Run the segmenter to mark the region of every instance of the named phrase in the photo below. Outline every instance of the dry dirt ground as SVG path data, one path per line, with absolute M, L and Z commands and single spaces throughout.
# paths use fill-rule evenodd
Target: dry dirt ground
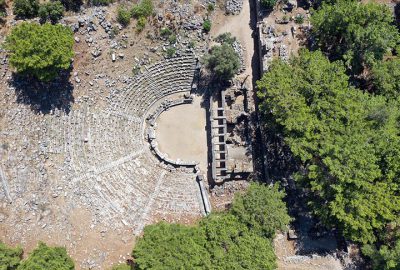
M 202 105 L 203 98 L 200 96 L 195 96 L 193 104 L 184 105 L 173 107 L 169 110 L 161 114 L 157 122 L 157 126 L 156 133 L 160 151 L 169 155 L 169 157 L 175 160 L 179 158 L 183 160 L 200 162 L 199 165 L 202 171 L 206 172 L 208 167 L 207 164 L 207 148 L 206 115 L 205 109 Z
M 240 74 L 239 78 L 244 78 L 250 76 L 248 80 L 251 81 L 252 79 L 252 71 L 251 62 L 253 57 L 254 51 L 254 41 L 252 37 L 252 32 L 250 16 L 250 1 L 244 0 L 242 11 L 238 15 L 234 15 L 226 16 L 224 14 L 218 13 L 213 23 L 213 27 L 211 33 L 211 37 L 214 38 L 221 34 L 226 33 L 230 33 L 239 40 L 239 41 L 244 48 L 244 57 L 246 69 Z
M 285 270 L 340 270 L 344 269 L 339 259 L 331 255 L 320 256 L 315 254 L 314 255 L 310 254 L 309 256 L 301 256 L 297 255 L 297 251 L 295 245 L 295 241 L 288 241 L 286 234 L 278 234 L 274 240 L 274 244 L 276 255 L 278 259 L 278 269 Z
M 124 110 L 135 102 L 127 96 L 127 90 L 135 81 L 131 68 L 140 64 L 143 72 L 152 64 L 163 59 L 165 40 L 151 38 L 155 25 L 150 22 L 142 33 L 136 33 L 134 27 L 136 22 L 132 21 L 131 25 L 123 30 L 112 40 L 97 23 L 97 31 L 87 32 L 85 23 L 75 34 L 76 39 L 74 62 L 70 77 L 53 85 L 54 89 L 60 87 L 70 89 L 62 95 L 51 94 L 38 101 L 26 96 L 26 89 L 39 87 L 35 85 L 13 85 L 12 73 L 7 64 L 0 65 L 0 169 L 7 177 L 0 190 L 0 240 L 12 245 L 21 244 L 28 254 L 36 245 L 39 240 L 55 245 L 65 246 L 76 263 L 77 269 L 106 269 L 114 263 L 121 262 L 128 258 L 135 241 L 135 237 L 145 224 L 163 220 L 192 223 L 201 216 L 193 172 L 173 171 L 169 168 L 161 165 L 149 151 L 138 118 L 144 119 L 144 115 L 127 114 Z M 230 30 L 238 39 L 244 48 L 246 70 L 240 77 L 251 76 L 251 60 L 253 56 L 253 42 L 250 24 L 250 7 L 248 1 L 244 1 L 244 7 L 239 15 L 226 17 L 221 10 L 216 10 L 213 20 L 212 37 Z M 279 269 L 338 269 L 337 260 L 330 258 L 314 258 L 300 264 L 294 257 L 297 251 L 284 239 L 277 237 L 276 251 L 279 259 Z M 177 148 L 170 149 L 164 142 L 178 143 L 180 133 L 163 137 L 171 128 L 179 130 L 180 118 L 183 123 L 189 117 L 177 108 L 166 113 L 159 119 L 161 147 L 172 156 L 178 156 Z M 227 183 L 229 184 L 213 191 L 213 202 L 216 209 L 223 209 L 228 205 L 235 193 L 246 188 L 247 182 Z M 179 6 L 182 10 L 191 9 L 190 20 L 205 16 L 205 7 L 195 1 L 163 1 L 164 5 Z M 204 55 L 209 37 L 197 31 L 178 33 L 178 38 L 185 42 L 195 38 L 197 55 Z M 91 8 L 79 14 L 70 13 L 64 21 L 77 23 L 78 18 L 92 18 L 95 9 Z M 12 16 L 8 16 L 5 24 L 0 26 L 0 39 L 4 38 L 13 23 Z M 201 110 L 192 107 L 189 112 L 199 116 L 198 121 L 192 123 L 194 129 L 202 129 Z M 115 3 L 104 12 L 107 21 L 115 24 Z M 162 12 L 165 23 L 181 19 L 174 11 Z M 184 148 L 181 155 L 194 155 L 204 161 L 204 153 L 202 149 L 191 152 Z M 192 127 L 188 126 L 181 134 L 192 134 Z M 196 134 L 199 143 L 204 139 L 203 134 Z M 116 62 L 111 61 L 112 52 L 117 55 Z M 96 57 L 92 54 L 100 49 L 102 53 Z M 5 59 L 5 53 L 0 51 L 0 60 Z M 170 121 L 175 117 L 179 119 L 176 124 Z
M 89 8 L 78 14 L 72 13 L 65 17 L 64 22 L 72 25 L 82 18 L 86 20 L 74 35 L 76 41 L 74 47 L 75 55 L 70 75 L 48 86 L 52 90 L 47 94 L 38 94 L 39 98 L 29 95 L 30 91 L 43 90 L 43 85 L 29 82 L 17 84 L 8 65 L 5 52 L 0 51 L 0 60 L 6 59 L 0 66 L 0 170 L 6 178 L 1 178 L 0 189 L 0 240 L 12 245 L 22 245 L 26 256 L 41 241 L 54 245 L 65 246 L 76 263 L 76 269 L 105 269 L 128 258 L 135 241 L 135 236 L 140 234 L 144 225 L 161 220 L 190 224 L 202 216 L 202 205 L 194 172 L 182 169 L 176 170 L 160 162 L 150 151 L 145 139 L 144 120 L 152 102 L 169 91 L 182 90 L 189 91 L 196 59 L 189 57 L 174 61 L 164 61 L 164 48 L 166 41 L 158 38 L 153 29 L 159 29 L 160 20 L 148 23 L 144 32 L 136 33 L 134 19 L 127 28 L 121 29 L 115 38 L 111 39 L 101 26 L 98 18 L 99 10 L 112 25 L 116 25 L 115 18 L 116 3 L 107 8 Z M 203 17 L 204 8 L 196 9 L 194 4 L 164 1 L 165 7 L 155 9 L 163 18 L 161 24 L 171 24 L 187 15 L 193 20 Z M 190 40 L 196 41 L 196 54 L 203 54 L 207 36 L 198 30 L 189 31 L 177 30 L 178 42 L 176 48 L 184 53 Z M 0 30 L 2 40 L 14 22 L 11 15 Z M 131 68 L 139 65 L 144 75 L 135 78 Z M 159 62 L 159 72 L 146 69 Z M 91 19 L 96 26 L 96 30 L 87 30 Z M 114 52 L 117 58 L 114 63 L 110 57 Z M 143 83 L 135 84 L 140 78 Z

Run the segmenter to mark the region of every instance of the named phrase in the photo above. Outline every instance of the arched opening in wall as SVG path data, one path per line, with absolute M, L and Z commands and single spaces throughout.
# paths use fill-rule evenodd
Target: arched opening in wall
M 156 132 L 155 130 L 158 145 L 160 152 L 168 155 L 173 160 L 194 161 L 199 162 L 200 170 L 207 173 L 207 142 L 206 119 L 206 110 L 200 105 L 203 99 L 199 96 L 195 96 L 192 104 L 185 104 L 172 107 L 162 113 L 157 119 Z

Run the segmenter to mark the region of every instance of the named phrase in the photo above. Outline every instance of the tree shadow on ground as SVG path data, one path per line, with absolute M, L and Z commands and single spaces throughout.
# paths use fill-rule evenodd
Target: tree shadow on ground
M 342 241 L 343 240 L 335 229 L 329 229 L 322 225 L 318 218 L 313 215 L 307 204 L 309 199 L 303 189 L 299 186 L 295 187 L 295 182 L 294 184 L 292 179 L 287 181 L 291 184 L 286 189 L 287 194 L 286 199 L 289 210 L 289 214 L 295 219 L 290 226 L 295 229 L 296 234 L 298 238 L 295 242 L 296 252 L 297 255 L 313 255 L 311 254 L 325 255 L 334 253 L 343 248 Z
M 294 179 L 296 173 L 300 173 L 305 169 L 300 162 L 292 153 L 291 149 L 286 143 L 282 128 L 274 121 L 274 117 L 270 114 L 266 114 L 262 116 L 262 121 L 264 126 L 263 130 L 265 134 L 263 144 L 265 148 L 265 155 L 269 180 L 268 182 L 275 182 L 280 184 L 286 191 L 286 195 L 285 200 L 288 208 L 289 214 L 295 220 L 291 223 L 291 227 L 295 230 L 297 237 L 295 241 L 296 254 L 306 256 L 316 254 L 323 256 L 329 254 L 333 254 L 345 250 L 344 239 L 337 230 L 325 227 L 320 221 L 312 212 L 307 203 L 312 199 L 308 189 Z M 326 207 L 324 204 L 320 207 Z
M 19 75 L 14 73 L 11 80 L 11 86 L 15 88 L 16 100 L 18 103 L 28 105 L 34 113 L 47 114 L 56 109 L 61 110 L 67 114 L 70 112 L 71 106 L 74 101 L 73 92 L 73 86 L 69 80 L 71 72 L 67 71 L 53 81 L 49 82 L 41 82 L 37 79 Z
M 253 161 L 258 179 L 262 182 L 272 183 L 276 182 L 285 188 L 287 195 L 285 199 L 290 215 L 295 218 L 294 222 L 290 225 L 294 228 L 298 238 L 295 243 L 296 247 L 296 253 L 299 255 L 306 255 L 317 254 L 322 255 L 331 254 L 340 249 L 341 243 L 341 239 L 334 230 L 324 228 L 312 214 L 307 204 L 308 199 L 302 187 L 294 181 L 293 175 L 302 169 L 300 162 L 293 155 L 288 145 L 286 144 L 282 128 L 275 121 L 273 116 L 269 113 L 262 113 L 259 109 L 260 101 L 257 96 L 257 92 L 256 81 L 262 77 L 263 73 L 260 69 L 261 59 L 258 32 L 256 31 L 257 17 L 261 18 L 267 14 L 256 14 L 253 1 L 250 1 L 251 7 L 251 22 L 253 30 L 254 46 L 254 52 L 252 60 L 253 82 L 253 92 L 249 93 L 249 98 L 254 98 L 256 111 L 251 115 L 253 123 L 260 123 L 256 127 L 255 131 L 256 135 L 253 142 Z M 311 47 L 312 43 L 308 32 L 303 38 L 304 45 Z
M 256 15 L 260 17 L 261 18 L 267 18 L 274 10 L 272 8 L 268 9 L 264 7 L 261 5 L 260 4 L 259 14 Z M 251 4 L 250 8 L 252 8 L 252 4 L 253 5 L 255 1 L 250 1 L 250 6 Z
M 61 2 L 66 9 L 67 11 L 71 11 L 78 12 L 80 11 L 82 5 L 84 4 L 82 0 L 61 0 Z M 90 5 L 92 1 L 87 1 L 88 6 Z
M 207 179 L 209 179 L 209 184 L 212 188 L 215 184 L 212 177 L 212 170 L 211 166 L 212 162 L 212 130 L 210 121 L 207 119 L 210 119 L 210 102 L 211 96 L 215 94 L 217 91 L 222 89 L 220 85 L 211 74 L 207 73 L 203 70 L 199 68 L 195 74 L 194 81 L 197 87 L 192 90 L 191 93 L 192 94 L 202 97 L 201 106 L 205 111 L 206 115 L 206 127 L 205 127 L 207 139 Z

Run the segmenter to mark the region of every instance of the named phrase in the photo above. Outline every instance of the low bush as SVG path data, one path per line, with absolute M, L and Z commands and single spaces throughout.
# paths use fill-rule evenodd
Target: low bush
M 275 5 L 277 2 L 277 0 L 261 0 L 261 3 L 262 7 L 266 8 L 267 9 L 272 9 Z
M 227 32 L 222 34 L 221 34 L 215 38 L 215 41 L 221 43 L 221 44 L 226 43 L 230 44 L 231 45 L 236 41 L 236 37 L 232 37 L 231 33 Z
M 136 28 L 138 32 L 144 31 L 143 30 L 145 27 L 147 19 L 144 17 L 140 17 L 137 21 L 137 23 Z
M 304 22 L 304 15 L 300 14 L 297 14 L 294 19 L 294 22 L 297 24 L 303 24 Z
M 153 4 L 151 0 L 142 0 L 140 3 L 132 7 L 131 12 L 132 16 L 138 19 L 141 17 L 146 17 L 146 18 L 152 15 L 154 7 L 153 8 Z
M 122 6 L 119 6 L 117 10 L 117 20 L 122 26 L 126 26 L 130 23 L 131 15 L 129 11 L 126 7 Z
M 14 0 L 13 9 L 13 11 L 14 15 L 18 18 L 32 18 L 38 16 L 39 2 L 38 0 Z
M 174 56 L 175 56 L 176 50 L 174 47 L 169 47 L 166 52 L 167 57 L 170 58 Z
M 169 36 L 168 40 L 170 44 L 175 44 L 177 42 L 177 38 L 175 34 L 173 34 Z
M 114 1 L 112 0 L 91 0 L 91 4 L 94 6 L 106 6 L 112 3 Z
M 165 27 L 161 29 L 160 34 L 161 36 L 167 38 L 173 33 L 172 30 L 166 27 Z
M 188 47 L 193 49 L 194 48 L 196 47 L 196 42 L 192 40 L 191 40 L 188 45 Z
M 118 35 L 120 31 L 118 27 L 117 26 L 113 26 L 110 32 L 110 38 L 113 39 Z
M 141 66 L 134 66 L 132 69 L 132 74 L 135 76 L 139 74 L 141 70 L 140 67 Z
M 56 1 L 52 2 L 48 2 L 40 5 L 39 9 L 38 14 L 42 23 L 47 21 L 50 20 L 53 24 L 59 21 L 63 16 L 65 9 L 64 7 L 60 1 Z
M 5 11 L 6 5 L 5 0 L 0 0 L 0 18 L 3 17 L 7 16 L 6 15 L 6 9 Z
M 5 0 L 0 0 L 0 21 L 1 23 L 1 18 L 5 17 L 7 15 L 6 11 L 5 7 L 6 9 L 6 5 Z
M 211 25 L 212 25 L 210 20 L 209 19 L 205 19 L 207 20 L 204 20 L 203 25 L 203 30 L 208 33 L 211 29 Z
M 3 243 L 0 240 L 0 269 L 3 270 L 12 270 L 17 269 L 17 268 L 20 263 L 22 257 L 23 251 L 20 247 L 12 248 L 7 246 Z
M 116 265 L 111 268 L 111 270 L 130 270 L 132 269 L 131 266 L 130 266 L 126 264 L 118 264 L 120 265 Z
M 38 247 L 34 250 L 26 260 L 22 261 L 17 270 L 32 270 L 36 269 L 45 270 L 43 269 L 49 270 L 53 269 L 62 270 L 74 270 L 74 263 L 67 253 L 65 248 L 61 247 L 50 247 L 43 243 L 39 243 Z

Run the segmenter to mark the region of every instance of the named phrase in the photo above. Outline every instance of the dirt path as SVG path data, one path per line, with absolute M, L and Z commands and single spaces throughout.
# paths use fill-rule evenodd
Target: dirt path
M 224 33 L 229 32 L 238 39 L 241 44 L 245 49 L 244 54 L 246 70 L 239 77 L 245 77 L 249 74 L 249 81 L 253 80 L 252 79 L 252 74 L 251 63 L 254 52 L 254 42 L 252 36 L 251 22 L 250 15 L 250 5 L 249 1 L 244 1 L 243 8 L 240 14 L 236 15 L 226 16 L 223 14 L 217 14 L 216 18 L 213 23 L 213 27 L 211 31 L 212 38 Z

